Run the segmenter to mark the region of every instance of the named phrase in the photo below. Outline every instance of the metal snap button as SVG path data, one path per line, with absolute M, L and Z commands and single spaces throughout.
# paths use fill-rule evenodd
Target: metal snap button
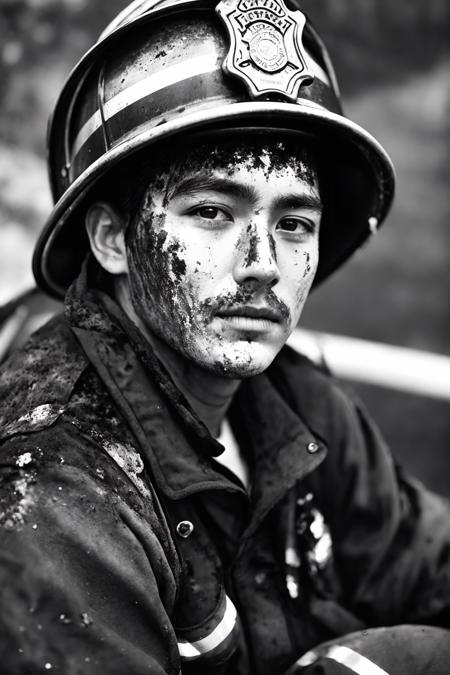
M 186 520 L 179 522 L 176 527 L 176 530 L 179 536 L 183 538 L 188 538 L 192 533 L 194 529 L 194 526 L 192 522 L 187 520 Z
M 254 578 L 257 585 L 262 585 L 266 580 L 267 576 L 265 572 L 260 572 L 256 573 Z
M 315 454 L 319 450 L 319 446 L 318 444 L 314 442 L 310 442 L 307 446 L 307 452 L 311 454 Z

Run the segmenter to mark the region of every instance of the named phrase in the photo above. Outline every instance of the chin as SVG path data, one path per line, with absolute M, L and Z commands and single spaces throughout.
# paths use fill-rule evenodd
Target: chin
M 234 345 L 229 349 L 221 349 L 216 355 L 208 354 L 207 363 L 203 362 L 203 366 L 215 374 L 230 379 L 246 379 L 261 374 L 269 367 L 281 348 L 277 349 L 269 349 L 260 345 L 245 342 L 243 346 Z

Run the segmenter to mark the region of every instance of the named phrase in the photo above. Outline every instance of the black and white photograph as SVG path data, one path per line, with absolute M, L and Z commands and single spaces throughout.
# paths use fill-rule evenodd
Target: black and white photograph
M 0 675 L 382 675 L 450 675 L 450 6 L 446 0 L 97 0 L 0 0 Z

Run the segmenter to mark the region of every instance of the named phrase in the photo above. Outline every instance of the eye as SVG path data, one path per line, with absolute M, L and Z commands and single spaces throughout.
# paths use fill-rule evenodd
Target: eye
M 315 225 L 313 221 L 305 218 L 295 217 L 286 217 L 281 220 L 276 226 L 276 230 L 289 233 L 298 234 L 306 234 L 313 233 L 315 229 Z
M 190 215 L 195 215 L 201 218 L 206 220 L 217 221 L 231 221 L 232 219 L 231 215 L 221 208 L 215 206 L 211 206 L 205 205 L 196 208 L 190 211 Z

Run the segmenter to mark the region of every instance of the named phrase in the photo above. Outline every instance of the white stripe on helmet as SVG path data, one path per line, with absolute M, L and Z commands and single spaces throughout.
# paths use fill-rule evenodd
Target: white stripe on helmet
M 207 52 L 199 56 L 165 68 L 132 85 L 114 96 L 104 104 L 103 114 L 106 121 L 136 102 L 165 88 L 182 82 L 187 79 L 209 73 L 219 69 L 216 53 Z M 72 158 L 75 158 L 82 147 L 89 139 L 102 125 L 102 116 L 98 109 L 85 123 L 76 137 L 72 150 Z M 310 57 L 308 66 L 320 80 L 329 86 L 330 82 L 324 70 Z M 314 105 L 312 102 L 308 101 L 309 105 Z M 303 98 L 298 100 L 303 102 Z
M 109 119 L 134 103 L 169 86 L 179 83 L 189 78 L 211 72 L 217 69 L 217 55 L 213 53 L 208 53 L 165 68 L 132 85 L 113 97 L 105 103 L 103 111 L 105 120 Z M 84 144 L 102 125 L 101 111 L 96 111 L 80 130 L 73 145 L 72 153 L 74 158 Z

